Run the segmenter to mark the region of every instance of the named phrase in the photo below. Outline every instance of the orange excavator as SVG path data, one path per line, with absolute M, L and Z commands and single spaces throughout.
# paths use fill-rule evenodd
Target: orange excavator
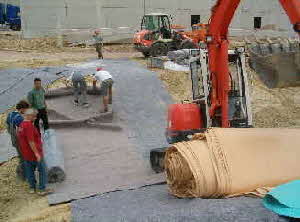
M 192 26 L 193 30 L 188 32 L 184 31 L 185 27 L 178 25 L 172 25 L 170 17 L 168 14 L 156 13 L 151 13 L 143 16 L 141 26 L 141 30 L 135 33 L 133 40 L 134 44 L 136 50 L 142 52 L 145 57 L 151 56 L 155 57 L 160 56 L 165 56 L 170 51 L 181 49 L 187 49 L 198 48 L 198 43 L 204 40 L 206 29 L 205 31 L 206 25 L 199 24 Z
M 243 48 L 233 50 L 229 50 L 228 29 L 235 12 L 241 0 L 218 0 L 213 8 L 205 39 L 206 49 L 199 49 L 197 57 L 194 57 L 194 61 L 190 61 L 192 83 L 193 87 L 193 100 L 191 103 L 175 104 L 170 105 L 168 111 L 168 120 L 166 132 L 166 136 L 169 143 L 171 143 L 189 140 L 194 133 L 205 131 L 208 127 L 220 127 L 224 128 L 231 127 L 241 128 L 252 127 L 252 119 L 250 99 L 245 64 L 245 57 Z M 278 0 L 287 14 L 295 32 L 300 33 L 300 0 Z M 150 155 L 151 165 L 154 171 L 159 172 L 163 171 L 165 147 L 151 150 Z M 236 67 L 236 72 L 232 72 L 232 67 Z

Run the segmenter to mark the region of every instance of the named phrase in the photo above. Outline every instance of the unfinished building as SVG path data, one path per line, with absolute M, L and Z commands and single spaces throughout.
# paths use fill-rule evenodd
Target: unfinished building
M 157 0 L 125 0 L 121 1 L 113 0 L 91 0 L 87 1 L 75 0 L 53 0 L 49 1 L 31 0 L 21 0 L 21 11 L 23 32 L 23 36 L 26 38 L 55 35 L 67 32 L 75 32 L 87 33 L 85 38 L 89 35 L 92 29 L 99 28 L 102 30 L 107 41 L 118 41 L 121 39 L 130 39 L 135 31 L 139 29 L 141 18 L 145 13 L 158 12 L 162 12 L 170 14 L 173 18 L 173 23 L 183 25 L 189 27 L 195 23 L 206 23 L 210 15 L 210 10 L 216 1 L 214 0 L 190 0 L 186 1 L 176 0 L 165 1 Z M 264 30 L 283 33 L 290 35 L 294 35 L 289 23 L 287 16 L 276 0 L 243 0 L 236 14 L 231 27 L 231 33 L 234 35 L 245 34 L 245 32 L 251 33 L 255 30 Z

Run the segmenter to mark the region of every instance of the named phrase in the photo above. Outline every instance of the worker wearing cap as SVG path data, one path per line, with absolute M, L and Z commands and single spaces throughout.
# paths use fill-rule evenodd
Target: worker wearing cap
M 81 71 L 73 71 L 73 72 L 70 77 L 70 78 L 72 81 L 74 89 L 74 104 L 78 106 L 80 101 L 82 105 L 86 107 L 88 106 L 87 97 L 87 84 L 86 84 L 84 76 Z
M 93 37 L 95 42 L 96 51 L 98 54 L 98 59 L 103 59 L 102 47 L 103 45 L 103 39 L 101 35 L 99 30 L 96 30 L 94 33 Z
M 108 71 L 103 70 L 102 66 L 101 68 L 100 66 L 98 69 L 97 67 L 97 71 L 94 75 L 93 87 L 95 91 L 96 89 L 96 85 L 97 81 L 99 81 L 101 82 L 101 86 L 100 90 L 103 97 L 103 109 L 99 110 L 103 113 L 106 112 L 108 112 L 108 104 L 112 104 L 112 86 L 114 82 L 112 77 Z
M 24 118 L 23 122 L 19 126 L 17 131 L 18 139 L 20 146 L 20 151 L 24 159 L 25 170 L 26 172 L 26 177 L 30 186 L 30 191 L 28 192 L 32 194 L 36 192 L 40 195 L 45 195 L 53 191 L 46 189 L 47 178 L 46 167 L 43 156 L 43 152 L 41 136 L 39 132 L 33 123 L 37 116 L 37 112 L 33 109 L 28 109 L 23 114 Z M 37 190 L 35 172 L 37 168 L 39 175 L 39 185 Z

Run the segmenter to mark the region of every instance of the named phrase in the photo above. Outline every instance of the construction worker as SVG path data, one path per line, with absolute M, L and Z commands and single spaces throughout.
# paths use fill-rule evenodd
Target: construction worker
M 37 191 L 37 194 L 42 195 L 46 195 L 52 192 L 52 190 L 46 188 L 47 178 L 46 167 L 43 156 L 43 152 L 41 136 L 37 129 L 33 123 L 37 116 L 36 110 L 32 109 L 27 109 L 24 113 L 24 120 L 19 126 L 17 131 L 18 139 L 20 146 L 20 151 L 24 159 L 25 170 L 26 172 L 26 177 L 30 186 L 30 191 L 28 192 L 32 194 Z M 35 172 L 36 168 L 38 171 L 39 185 L 37 190 L 36 181 Z
M 25 180 L 25 174 L 24 163 L 23 158 L 21 154 L 19 145 L 17 137 L 17 128 L 21 123 L 24 119 L 22 115 L 28 109 L 30 105 L 24 100 L 21 100 L 16 106 L 16 111 L 13 111 L 8 114 L 6 121 L 7 125 L 7 129 L 11 137 L 11 141 L 13 146 L 15 147 L 18 154 L 19 160 L 19 165 L 17 168 L 17 175 L 23 180 Z
M 94 78 L 93 83 L 93 89 L 96 90 L 96 85 L 98 80 L 99 81 L 101 82 L 101 86 L 100 90 L 103 97 L 103 109 L 99 109 L 101 110 L 99 111 L 103 113 L 108 112 L 108 104 L 112 104 L 112 86 L 114 82 L 112 77 L 108 71 L 104 71 L 102 67 L 98 67 L 100 68 L 97 68 L 97 71 L 94 75 L 93 73 Z
M 84 76 L 81 71 L 74 71 L 70 77 L 72 81 L 74 89 L 74 104 L 77 105 L 81 104 L 85 107 L 88 107 L 89 105 L 87 101 L 87 84 L 86 84 Z
M 45 91 L 42 85 L 41 79 L 37 78 L 35 78 L 34 81 L 34 88 L 29 92 L 27 97 L 28 101 L 33 109 L 37 110 L 37 117 L 34 123 L 34 124 L 39 131 L 40 131 L 40 126 L 39 128 L 40 119 L 41 121 L 42 119 L 44 131 L 45 130 L 49 129 L 48 117 L 47 110 L 47 106 L 45 100 Z
M 94 33 L 93 37 L 95 42 L 96 51 L 98 54 L 98 59 L 103 59 L 102 46 L 103 48 L 103 39 L 99 30 L 96 30 Z

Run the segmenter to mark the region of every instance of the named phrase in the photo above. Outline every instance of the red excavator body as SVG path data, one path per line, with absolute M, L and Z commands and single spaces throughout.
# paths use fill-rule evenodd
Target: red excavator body
M 186 140 L 188 137 L 182 138 L 180 133 L 191 132 L 195 132 L 203 130 L 207 127 L 221 127 L 225 128 L 238 126 L 247 127 L 242 121 L 242 123 L 237 119 L 231 119 L 229 118 L 237 112 L 243 113 L 240 104 L 244 102 L 242 98 L 247 91 L 243 86 L 248 81 L 245 74 L 243 79 L 238 79 L 241 86 L 238 90 L 234 89 L 232 73 L 230 72 L 229 65 L 230 58 L 228 55 L 229 52 L 228 29 L 235 12 L 241 0 L 218 0 L 212 9 L 212 13 L 206 34 L 207 58 L 203 52 L 200 56 L 200 62 L 203 56 L 208 63 L 207 67 L 204 61 L 205 67 L 201 67 L 202 73 L 207 73 L 206 80 L 201 82 L 207 83 L 208 87 L 203 95 L 201 103 L 193 104 L 180 104 L 170 105 L 168 116 L 168 125 L 166 133 L 169 142 L 179 142 L 179 140 Z M 278 0 L 286 12 L 295 31 L 300 33 L 300 0 Z M 164 148 L 150 151 L 150 159 L 153 170 L 160 173 L 163 169 Z M 236 59 L 236 63 L 245 67 L 245 59 L 241 60 L 240 58 Z M 196 78 L 200 79 L 205 77 L 198 75 Z M 250 104 L 246 100 L 245 105 Z M 241 74 L 238 78 L 243 75 L 243 69 Z M 239 54 L 238 51 L 233 57 Z M 244 96 L 244 100 L 249 98 Z M 247 112 L 244 112 L 247 118 Z
M 203 127 L 202 114 L 200 108 L 197 104 L 173 104 L 169 106 L 168 111 L 168 124 L 166 132 L 166 137 L 169 143 L 172 143 L 181 141 L 189 135 L 191 135 L 200 131 Z

